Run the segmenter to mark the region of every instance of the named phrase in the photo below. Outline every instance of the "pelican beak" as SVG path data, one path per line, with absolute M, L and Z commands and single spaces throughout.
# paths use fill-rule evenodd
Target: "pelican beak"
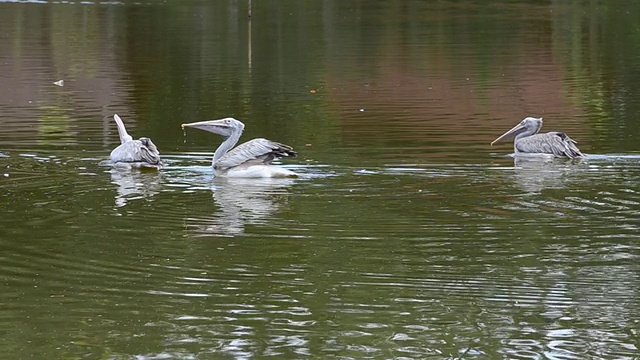
M 199 129 L 207 131 L 213 131 L 210 129 L 217 127 L 222 127 L 226 128 L 230 127 L 223 121 L 225 120 L 205 120 L 207 121 L 202 121 L 190 123 L 185 123 L 181 124 L 182 129 L 187 128 L 185 127 Z
M 181 125 L 182 128 L 193 128 L 198 129 L 226 137 L 229 137 L 234 131 L 234 125 L 240 122 L 236 121 L 231 123 L 231 118 L 224 118 L 226 119 L 210 120 L 202 121 L 190 123 L 186 123 Z M 243 129 L 239 129 L 241 134 L 242 130 Z
M 514 137 L 519 133 L 524 130 L 526 130 L 526 127 L 521 123 L 518 124 L 494 140 L 491 144 L 492 145 L 501 141 Z

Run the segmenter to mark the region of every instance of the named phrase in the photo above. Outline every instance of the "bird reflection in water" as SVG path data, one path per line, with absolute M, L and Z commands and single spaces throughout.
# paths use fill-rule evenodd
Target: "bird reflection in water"
M 514 159 L 514 168 L 513 177 L 516 183 L 525 191 L 531 193 L 538 193 L 545 189 L 561 189 L 565 187 L 570 183 L 579 179 L 579 174 L 584 172 L 585 168 L 579 164 L 573 163 L 551 158 L 543 161 L 539 158 L 516 157 Z
M 110 171 L 112 183 L 117 184 L 117 193 L 115 197 L 115 203 L 116 207 L 121 207 L 126 205 L 128 201 L 133 200 L 151 197 L 160 192 L 161 186 L 161 174 L 156 171 L 144 171 L 138 172 L 126 171 L 116 168 L 112 168 Z
M 289 188 L 296 180 L 284 178 L 245 179 L 239 178 L 216 178 L 213 183 L 212 194 L 214 202 L 218 207 L 217 212 L 206 218 L 190 218 L 189 228 L 201 236 L 214 235 L 234 236 L 244 234 L 247 225 L 260 225 L 270 223 L 275 213 L 281 206 L 289 192 Z

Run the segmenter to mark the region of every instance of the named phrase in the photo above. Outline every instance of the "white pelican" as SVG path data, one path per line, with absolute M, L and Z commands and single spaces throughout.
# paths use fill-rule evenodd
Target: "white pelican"
M 515 155 L 527 154 L 534 155 L 545 155 L 557 157 L 562 157 L 575 158 L 584 156 L 575 144 L 577 143 L 564 132 L 551 132 L 540 134 L 537 133 L 541 129 L 543 122 L 543 118 L 527 117 L 517 125 L 494 140 L 491 145 L 504 140 L 514 137 L 514 149 Z
M 297 155 L 290 146 L 262 138 L 256 138 L 241 144 L 235 148 L 232 147 L 238 142 L 245 125 L 240 121 L 230 117 L 221 119 L 182 124 L 182 128 L 188 127 L 208 131 L 222 136 L 226 139 L 216 150 L 213 156 L 212 165 L 216 176 L 252 178 L 294 177 L 298 175 L 290 170 L 270 164 L 273 160 L 284 157 L 293 157 Z
M 114 119 L 117 125 L 119 135 L 121 144 L 110 153 L 110 158 L 114 166 L 123 166 L 129 168 L 135 167 L 138 168 L 157 168 L 161 167 L 161 163 L 159 151 L 153 142 L 149 138 L 145 137 L 135 140 L 128 134 L 124 125 L 120 117 L 114 113 Z

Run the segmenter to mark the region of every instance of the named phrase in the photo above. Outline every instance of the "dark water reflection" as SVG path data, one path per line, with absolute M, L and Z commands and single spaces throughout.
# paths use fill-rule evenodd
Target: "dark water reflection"
M 222 1 L 211 3 L 0 3 L 0 77 L 5 85 L 0 91 L 0 349 L 8 358 L 207 359 L 231 358 L 636 359 L 640 355 L 639 272 L 640 158 L 637 145 L 638 75 L 634 31 L 640 8 L 632 2 L 623 11 L 607 2 L 445 2 L 395 1 L 366 4 L 347 2 L 253 2 L 253 21 L 247 22 L 247 2 Z M 229 180 L 212 178 L 210 155 L 220 139 L 205 133 L 182 134 L 179 123 L 232 115 L 247 123 L 245 139 L 262 136 L 294 145 L 300 156 L 281 165 L 302 174 L 297 180 Z M 489 147 L 489 142 L 526 115 L 545 115 L 545 130 L 567 130 L 589 156 L 581 160 L 523 161 L 508 156 L 512 146 Z M 126 172 L 101 165 L 118 141 L 112 113 L 122 114 L 132 134 L 154 138 L 167 166 L 159 172 Z

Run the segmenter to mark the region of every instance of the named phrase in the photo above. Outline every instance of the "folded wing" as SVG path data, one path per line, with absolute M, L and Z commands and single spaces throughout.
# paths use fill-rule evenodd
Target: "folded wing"
M 581 157 L 583 155 L 575 144 L 577 143 L 564 132 L 548 132 L 548 133 L 532 135 L 518 140 L 515 144 L 516 149 L 520 152 L 525 153 L 539 153 L 552 154 L 556 156 L 565 156 L 571 158 Z
M 241 144 L 227 153 L 215 163 L 215 167 L 221 169 L 227 169 L 238 166 L 244 166 L 260 164 L 268 164 L 276 159 L 284 157 L 295 157 L 297 154 L 290 146 L 262 138 L 257 138 Z
M 131 140 L 122 144 L 113 150 L 110 155 L 112 162 L 142 163 L 150 165 L 160 165 L 161 161 L 159 152 L 153 142 L 148 138 L 143 137 L 138 140 Z

